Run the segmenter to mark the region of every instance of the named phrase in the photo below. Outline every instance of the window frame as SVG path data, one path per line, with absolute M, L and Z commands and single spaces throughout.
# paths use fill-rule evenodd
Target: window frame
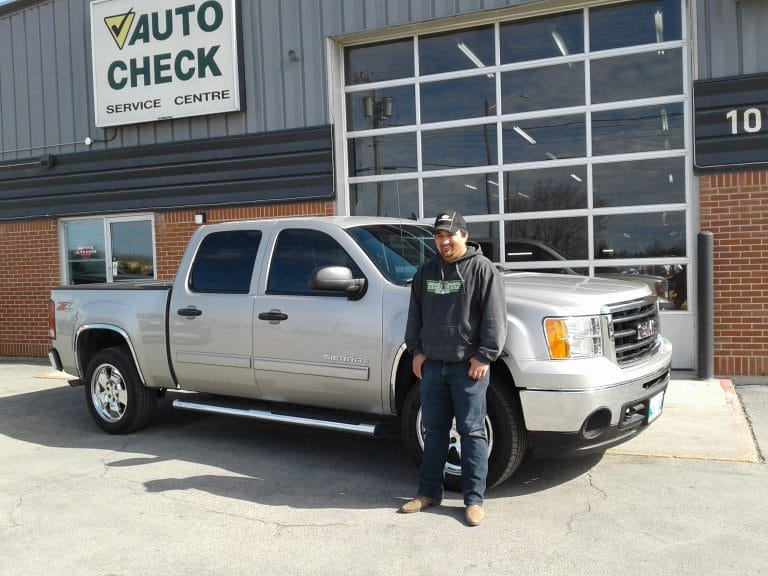
M 155 218 L 153 213 L 139 213 L 135 214 L 115 215 L 106 216 L 102 215 L 92 215 L 59 219 L 58 224 L 59 258 L 60 262 L 60 278 L 63 285 L 71 285 L 67 245 L 67 224 L 73 222 L 92 221 L 101 220 L 104 241 L 105 281 L 110 284 L 129 284 L 157 279 L 157 260 L 156 237 Z M 114 223 L 129 222 L 149 221 L 151 229 L 151 238 L 153 269 L 152 277 L 115 281 L 111 264 L 113 255 L 112 248 L 112 240 L 109 226 Z

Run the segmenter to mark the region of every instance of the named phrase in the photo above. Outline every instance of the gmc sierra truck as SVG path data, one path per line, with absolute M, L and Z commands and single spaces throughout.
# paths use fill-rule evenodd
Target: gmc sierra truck
M 423 444 L 419 390 L 403 340 L 410 294 L 410 282 L 421 263 L 436 253 L 432 228 L 414 221 L 355 216 L 246 221 L 201 226 L 191 238 L 174 282 L 156 281 L 69 286 L 52 289 L 50 308 L 51 365 L 77 377 L 84 385 L 86 405 L 99 427 L 111 434 L 131 433 L 147 425 L 154 417 L 159 396 L 174 390 L 174 407 L 374 435 L 398 427 L 407 451 L 419 462 Z M 671 344 L 660 335 L 658 298 L 645 284 L 573 275 L 503 271 L 507 300 L 508 334 L 503 355 L 492 366 L 488 393 L 489 487 L 500 484 L 515 471 L 527 450 L 546 456 L 572 456 L 600 451 L 636 436 L 660 415 L 670 374 Z M 461 439 L 454 430 L 445 472 L 447 487 L 460 486 Z

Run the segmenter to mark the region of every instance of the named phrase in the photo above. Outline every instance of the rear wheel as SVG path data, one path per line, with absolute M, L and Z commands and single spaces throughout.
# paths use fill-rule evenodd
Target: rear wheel
M 526 449 L 526 432 L 522 419 L 516 394 L 509 384 L 501 380 L 492 373 L 487 393 L 487 401 L 486 432 L 488 440 L 489 463 L 487 481 L 487 489 L 498 485 L 511 476 L 521 463 Z M 407 449 L 417 464 L 420 465 L 424 446 L 424 430 L 421 419 L 420 383 L 416 383 L 409 391 L 406 397 L 401 416 L 402 438 Z M 444 472 L 444 486 L 450 490 L 461 491 L 461 438 L 454 424 L 450 433 L 448 456 Z
M 123 347 L 114 347 L 97 352 L 88 364 L 85 389 L 86 403 L 92 416 L 98 425 L 105 431 L 112 434 L 123 434 L 133 432 L 147 425 L 155 416 L 157 405 L 158 391 L 144 387 L 139 378 L 138 372 L 128 350 Z

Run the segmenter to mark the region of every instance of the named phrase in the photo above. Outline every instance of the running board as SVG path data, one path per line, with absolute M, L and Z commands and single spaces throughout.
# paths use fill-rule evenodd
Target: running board
M 173 407 L 194 411 L 243 417 L 259 420 L 351 433 L 373 436 L 385 434 L 383 422 L 370 422 L 350 420 L 345 421 L 326 418 L 311 417 L 245 406 L 239 406 L 231 404 L 208 402 L 207 403 L 180 399 L 175 399 L 172 403 Z

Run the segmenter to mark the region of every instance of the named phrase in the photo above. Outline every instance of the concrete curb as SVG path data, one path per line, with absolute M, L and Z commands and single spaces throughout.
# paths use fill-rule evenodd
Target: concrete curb
M 608 451 L 609 454 L 734 461 L 756 463 L 761 461 L 751 429 L 740 400 L 730 379 L 702 380 L 672 379 L 668 387 L 663 416 L 639 437 Z

